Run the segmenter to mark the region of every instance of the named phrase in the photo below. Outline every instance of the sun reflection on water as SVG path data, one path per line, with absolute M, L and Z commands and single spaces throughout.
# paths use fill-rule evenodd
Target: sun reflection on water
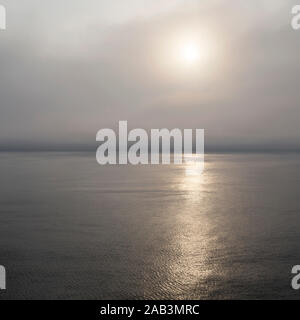
M 178 177 L 176 185 L 182 196 L 181 200 L 176 203 L 176 211 L 172 205 L 169 210 L 173 217 L 173 223 L 174 227 L 171 240 L 169 245 L 174 253 L 174 257 L 168 261 L 168 280 L 164 285 L 171 290 L 176 298 L 186 298 L 185 294 L 188 292 L 190 297 L 194 295 L 197 296 L 197 291 L 202 290 L 207 280 L 212 274 L 212 269 L 210 261 L 214 238 L 211 235 L 212 226 L 211 220 L 207 214 L 207 204 L 208 186 L 210 183 L 210 178 L 207 172 L 203 173 L 201 163 L 192 160 L 186 163 Z
M 185 174 L 188 176 L 200 176 L 203 174 L 204 168 L 204 155 L 191 154 L 187 156 L 185 154 Z

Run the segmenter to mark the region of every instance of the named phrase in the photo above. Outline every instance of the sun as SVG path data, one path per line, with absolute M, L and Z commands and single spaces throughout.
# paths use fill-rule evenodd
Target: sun
M 206 75 L 211 76 L 217 70 L 216 67 L 219 60 L 219 55 L 221 51 L 216 44 L 216 36 L 208 29 L 203 28 L 200 30 L 181 30 L 167 34 L 163 34 L 155 47 L 160 50 L 152 50 L 158 53 L 155 55 L 159 68 L 159 72 L 170 79 L 178 79 L 175 77 L 190 77 L 191 81 L 195 77 L 202 77 Z
M 193 64 L 197 62 L 200 58 L 200 50 L 199 45 L 195 42 L 190 42 L 182 45 L 180 52 L 180 56 L 183 61 L 189 64 Z

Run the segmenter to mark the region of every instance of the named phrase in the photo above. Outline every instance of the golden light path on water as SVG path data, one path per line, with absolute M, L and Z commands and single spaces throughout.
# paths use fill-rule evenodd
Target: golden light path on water
M 206 198 L 209 191 L 208 188 L 213 178 L 204 171 L 203 174 L 197 174 L 199 167 L 199 163 L 190 162 L 178 167 L 177 175 L 172 182 L 172 186 L 173 190 L 179 193 L 180 199 L 176 199 L 176 203 L 165 208 L 172 217 L 169 224 L 171 230 L 169 241 L 166 245 L 165 250 L 173 253 L 167 262 L 165 272 L 167 275 L 164 280 L 159 284 L 160 288 L 160 293 L 167 298 L 175 298 L 182 299 L 187 298 L 186 293 L 190 299 L 193 295 L 199 297 L 199 290 L 205 292 L 205 287 L 208 283 L 207 280 L 213 273 L 213 269 L 210 263 L 211 255 L 211 250 L 214 246 L 215 237 L 212 234 L 213 225 L 211 224 L 211 220 L 207 214 L 209 202 Z M 208 165 L 206 164 L 206 170 Z
M 207 277 L 209 273 L 207 266 L 207 249 L 209 245 L 209 240 L 204 236 L 207 232 L 209 220 L 201 213 L 201 209 L 203 200 L 203 195 L 204 185 L 208 182 L 205 173 L 200 174 L 198 173 L 200 164 L 198 162 L 194 163 L 186 163 L 185 173 L 179 186 L 181 190 L 185 192 L 184 207 L 185 205 L 186 210 L 181 210 L 180 214 L 176 215 L 176 220 L 181 229 L 181 235 L 176 239 L 178 247 L 182 253 L 182 261 L 171 266 L 172 272 L 180 277 L 184 289 L 186 290 L 187 286 L 191 288 L 189 291 L 193 291 L 193 287 L 196 287 L 199 280 Z

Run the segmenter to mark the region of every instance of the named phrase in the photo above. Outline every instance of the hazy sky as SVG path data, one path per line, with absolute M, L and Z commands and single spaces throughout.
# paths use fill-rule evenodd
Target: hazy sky
M 206 145 L 223 149 L 228 147 L 259 148 L 300 148 L 300 89 L 300 31 L 294 31 L 291 27 L 291 8 L 298 1 L 280 0 L 125 0 L 0 0 L 7 9 L 8 30 L 0 32 L 0 65 L 1 69 L 0 88 L 0 148 L 95 145 L 95 137 L 98 130 L 105 127 L 115 128 L 120 120 L 127 120 L 131 128 L 204 128 L 206 132 Z M 180 46 L 192 38 L 197 40 L 201 57 L 196 63 L 189 65 L 177 57 Z

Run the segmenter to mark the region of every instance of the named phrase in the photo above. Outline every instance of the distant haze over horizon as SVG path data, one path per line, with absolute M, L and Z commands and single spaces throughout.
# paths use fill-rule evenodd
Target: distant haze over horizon
M 300 92 L 299 87 L 300 65 L 300 32 L 291 28 L 291 8 L 297 4 L 297 0 L 237 0 L 233 2 L 222 0 L 127 0 L 66 0 L 36 1 L 1 0 L 7 11 L 7 31 L 0 31 L 0 68 L 1 72 L 0 93 L 0 151 L 58 150 L 63 151 L 93 151 L 99 144 L 95 142 L 97 130 L 104 128 L 117 129 L 119 120 L 128 120 L 129 129 L 140 128 L 147 130 L 156 128 L 205 129 L 206 151 L 300 151 Z

